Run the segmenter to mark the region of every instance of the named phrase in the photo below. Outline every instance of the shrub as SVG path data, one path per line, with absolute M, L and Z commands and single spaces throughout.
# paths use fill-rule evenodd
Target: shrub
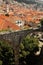
M 38 46 L 39 42 L 37 38 L 37 37 L 32 36 L 28 35 L 23 39 L 23 40 L 21 44 L 20 45 L 19 54 L 20 52 L 19 57 L 19 61 L 20 65 L 29 65 L 30 62 L 32 62 L 32 60 L 29 60 L 33 57 L 31 56 L 34 55 L 34 51 L 35 52 L 40 48 Z
M 2 65 L 14 65 L 14 56 L 13 49 L 9 44 L 8 42 L 4 41 L 0 41 L 0 60 L 2 61 Z

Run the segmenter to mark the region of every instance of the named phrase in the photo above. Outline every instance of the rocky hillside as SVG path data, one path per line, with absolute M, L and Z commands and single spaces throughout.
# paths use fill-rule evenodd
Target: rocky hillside
M 29 4 L 31 3 L 32 4 L 36 3 L 35 0 L 17 0 L 15 1 L 22 2 Z
M 29 4 L 33 4 L 38 3 L 42 4 L 43 2 L 43 0 L 15 0 L 19 2 L 23 2 Z
M 2 3 L 2 1 L 5 2 L 13 3 L 15 1 L 22 3 L 25 2 L 23 3 L 30 4 L 34 4 L 38 3 L 39 4 L 43 4 L 43 0 L 0 0 Z

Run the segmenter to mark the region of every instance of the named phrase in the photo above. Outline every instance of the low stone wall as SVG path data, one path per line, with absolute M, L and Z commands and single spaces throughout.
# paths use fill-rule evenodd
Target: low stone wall
M 0 41 L 1 39 L 10 41 L 14 43 L 15 44 L 19 44 L 23 38 L 29 34 L 37 31 L 38 33 L 38 29 L 32 30 L 33 29 L 28 30 L 30 29 L 26 30 L 25 30 L 13 32 L 1 33 L 0 34 Z

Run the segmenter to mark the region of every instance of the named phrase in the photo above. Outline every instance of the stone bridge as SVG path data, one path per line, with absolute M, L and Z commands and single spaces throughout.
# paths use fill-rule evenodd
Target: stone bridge
M 0 40 L 5 40 L 11 42 L 11 46 L 12 44 L 14 51 L 15 49 L 15 57 L 16 61 L 15 59 L 15 65 L 18 65 L 18 59 L 19 49 L 19 45 L 21 41 L 22 41 L 25 36 L 28 36 L 26 35 L 33 32 L 37 32 L 35 31 L 39 32 L 39 29 L 34 29 L 36 30 L 30 29 L 26 30 L 24 30 L 13 32 L 0 33 Z

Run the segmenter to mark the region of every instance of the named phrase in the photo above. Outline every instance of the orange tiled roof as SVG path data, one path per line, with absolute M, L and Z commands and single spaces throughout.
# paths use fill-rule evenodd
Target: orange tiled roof
M 20 30 L 20 27 L 19 27 L 15 24 L 9 21 L 2 19 L 5 18 L 7 17 L 5 16 L 0 16 L 0 30 L 5 30 L 9 28 L 9 29 L 16 30 Z M 2 17 L 3 17 L 4 18 L 2 18 Z
M 36 16 L 38 20 L 38 15 L 40 18 L 42 14 L 43 16 L 43 12 L 37 11 L 34 10 L 34 12 L 31 8 L 29 9 L 25 8 L 21 6 L 17 6 L 16 3 L 13 7 L 13 5 L 9 5 L 13 8 L 13 12 L 10 12 L 10 15 L 14 13 L 15 14 L 19 16 L 15 17 L 14 15 L 15 20 L 20 19 L 24 21 L 27 20 L 25 21 L 29 21 L 28 22 L 33 20 L 34 22 L 33 17 L 35 17 Z M 19 14 L 22 14 L 20 17 Z M 36 24 L 37 19 L 35 22 Z M 24 15 L 26 16 L 21 16 Z
M 29 22 L 31 21 L 37 23 L 39 22 L 39 19 L 43 18 L 43 17 L 40 16 L 43 16 L 43 12 L 39 11 L 34 11 L 36 10 L 33 11 L 30 7 L 30 9 L 20 6 L 17 4 L 14 5 L 10 4 L 9 3 L 9 7 L 13 8 L 13 11 L 11 13 L 9 10 L 9 15 L 11 16 L 8 17 L 4 16 L 0 16 L 4 19 L 7 19 L 5 20 L 12 22 L 10 23 L 14 22 L 13 23 L 17 20 L 21 20 Z M 3 7 L 2 5 L 2 9 L 7 7 L 5 5 L 5 3 Z M 12 17 L 13 14 L 17 14 L 13 16 Z M 34 17 L 35 17 L 35 18 L 34 19 Z

